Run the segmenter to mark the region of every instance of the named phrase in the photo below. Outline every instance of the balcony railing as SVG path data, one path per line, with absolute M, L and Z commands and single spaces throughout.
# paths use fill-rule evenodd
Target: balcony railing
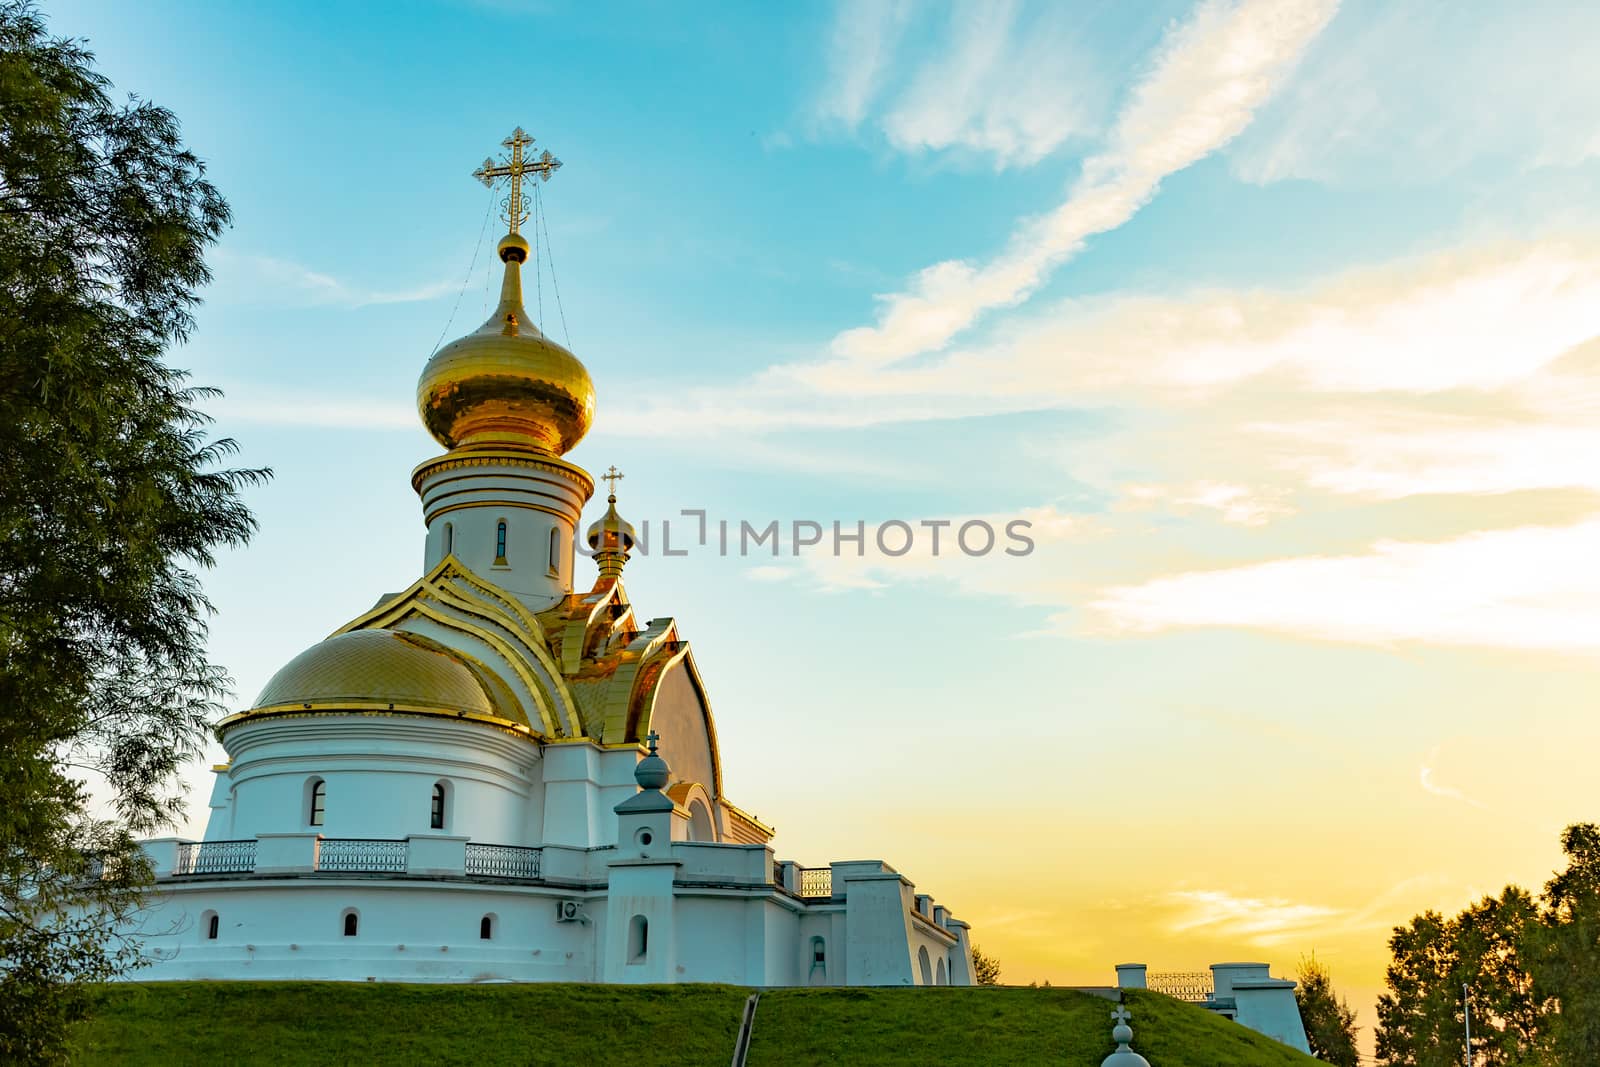
M 541 849 L 534 847 L 466 843 L 465 873 L 470 876 L 528 879 L 540 878 Z
M 252 839 L 186 843 L 178 845 L 178 857 L 172 873 L 176 876 L 233 873 L 251 873 L 254 868 L 257 842 Z
M 1162 993 L 1180 1000 L 1196 1003 L 1202 1003 L 1212 998 L 1214 991 L 1213 975 L 1206 972 L 1167 972 L 1165 973 L 1150 973 L 1147 977 L 1147 987 L 1151 990 Z
M 823 899 L 832 897 L 832 868 L 799 868 L 799 896 L 804 899 Z
M 322 871 L 367 873 L 405 873 L 407 868 L 408 842 L 404 840 L 362 839 L 327 839 L 320 841 L 315 870 Z

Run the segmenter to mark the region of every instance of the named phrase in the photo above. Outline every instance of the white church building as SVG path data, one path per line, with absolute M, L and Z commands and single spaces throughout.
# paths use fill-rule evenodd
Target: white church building
M 719 982 L 752 985 L 959 985 L 973 982 L 969 929 L 886 862 L 865 859 L 809 868 L 775 858 L 771 830 L 727 799 L 707 687 L 675 619 L 638 615 L 621 580 L 635 537 L 610 494 L 606 513 L 583 534 L 591 553 L 577 552 L 581 512 L 595 491 L 592 476 L 563 457 L 590 429 L 595 389 L 581 361 L 537 330 L 523 306 L 520 272 L 530 246 L 519 233 L 524 177 L 548 177 L 560 162 L 523 153 L 530 140 L 518 129 L 501 164 L 485 163 L 481 180 L 509 179 L 509 232 L 497 246 L 505 272 L 499 305 L 479 329 L 437 350 L 422 372 L 417 397 L 423 422 L 446 451 L 411 471 L 426 530 L 421 577 L 290 661 L 272 677 L 253 704 L 215 727 L 230 761 L 216 767 L 205 839 L 161 838 L 144 843 L 158 879 L 142 929 L 151 963 L 133 977 L 160 979 L 315 979 L 438 982 L 542 981 Z M 592 554 L 598 574 L 579 576 L 580 557 Z

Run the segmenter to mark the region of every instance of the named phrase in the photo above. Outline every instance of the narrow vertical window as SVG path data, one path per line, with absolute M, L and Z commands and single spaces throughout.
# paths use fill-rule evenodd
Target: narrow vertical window
M 501 520 L 497 523 L 496 536 L 496 544 L 495 563 L 503 565 L 506 561 L 507 525 L 506 520 Z
M 207 939 L 212 940 L 218 939 L 219 933 L 219 917 L 216 913 L 212 913 L 209 917 L 207 928 Z
M 480 939 L 487 940 L 492 939 L 493 929 L 493 921 L 492 916 L 486 915 L 480 920 Z
M 643 963 L 647 957 L 648 947 L 648 921 L 643 915 L 634 915 L 630 921 L 629 926 L 629 946 L 628 963 Z
M 345 912 L 343 919 L 343 936 L 348 937 L 353 937 L 357 936 L 358 928 L 358 915 L 353 909 Z
M 325 780 L 317 779 L 313 783 L 311 788 L 309 810 L 308 825 L 316 827 L 324 826 L 325 810 Z
M 444 528 L 444 532 L 443 547 L 444 555 L 450 555 L 453 551 L 453 523 L 446 522 Z
M 553 527 L 549 534 L 548 573 L 558 577 L 561 571 L 560 562 L 560 537 L 559 530 Z
M 445 824 L 445 786 L 441 783 L 435 783 L 432 790 L 430 822 L 430 827 L 434 829 L 443 829 Z

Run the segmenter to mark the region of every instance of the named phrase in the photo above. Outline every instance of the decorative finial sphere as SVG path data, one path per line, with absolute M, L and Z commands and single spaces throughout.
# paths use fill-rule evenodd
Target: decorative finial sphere
M 518 233 L 508 233 L 500 241 L 497 247 L 497 256 L 504 263 L 514 258 L 519 264 L 527 261 L 530 251 L 530 246 L 527 240 Z
M 635 780 L 640 787 L 647 790 L 659 790 L 664 788 L 670 780 L 670 769 L 666 761 L 657 754 L 658 735 L 653 730 L 648 736 L 649 754 L 635 766 Z

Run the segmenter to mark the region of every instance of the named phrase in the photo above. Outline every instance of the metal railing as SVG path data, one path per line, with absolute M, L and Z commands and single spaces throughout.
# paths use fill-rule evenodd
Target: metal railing
M 804 899 L 820 899 L 832 897 L 832 868 L 799 868 L 799 896 Z
M 540 875 L 542 849 L 535 847 L 466 843 L 465 874 L 469 876 L 477 876 L 528 879 L 538 879 Z
M 257 843 L 254 839 L 241 840 L 210 841 L 179 844 L 177 861 L 172 873 L 176 875 L 193 875 L 231 873 L 251 873 L 254 869 Z
M 316 866 L 317 871 L 359 872 L 364 873 L 404 873 L 407 868 L 408 842 L 404 840 L 360 839 L 339 839 L 325 838 L 320 842 Z
M 1146 984 L 1149 989 L 1187 1002 L 1200 1003 L 1211 999 L 1214 993 L 1213 975 L 1207 972 L 1166 972 L 1147 974 Z

